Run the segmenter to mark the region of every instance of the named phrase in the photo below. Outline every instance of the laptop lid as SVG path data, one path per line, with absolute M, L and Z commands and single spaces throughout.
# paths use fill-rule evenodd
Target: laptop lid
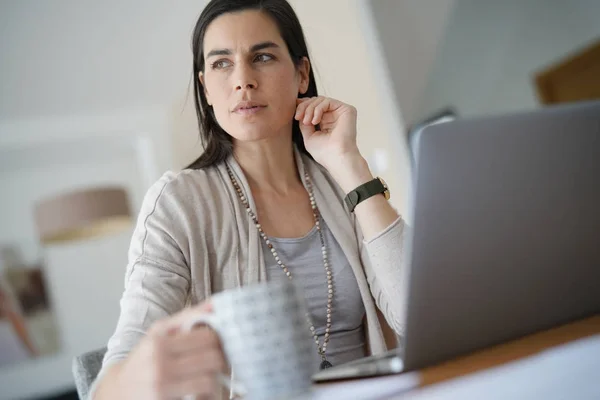
M 413 225 L 407 249 L 411 266 L 404 354 L 405 370 L 417 369 L 482 348 L 600 312 L 600 102 L 586 102 L 506 115 L 455 121 L 427 127 L 419 132 L 413 149 L 415 153 L 413 206 Z

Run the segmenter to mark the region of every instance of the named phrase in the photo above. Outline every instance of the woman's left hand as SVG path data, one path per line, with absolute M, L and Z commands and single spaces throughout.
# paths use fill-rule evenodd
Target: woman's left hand
M 310 98 L 298 98 L 295 119 L 299 121 L 300 128 L 303 135 L 305 147 L 315 160 L 329 170 L 333 163 L 340 161 L 345 158 L 359 155 L 356 139 L 357 135 L 357 109 L 352 106 L 331 98 L 319 96 Z M 320 130 L 315 130 L 318 123 Z

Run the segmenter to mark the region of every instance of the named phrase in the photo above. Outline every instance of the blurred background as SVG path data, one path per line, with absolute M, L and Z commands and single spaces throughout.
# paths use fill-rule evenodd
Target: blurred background
M 70 362 L 75 355 L 104 346 L 115 327 L 133 221 L 147 188 L 166 170 L 182 168 L 201 153 L 192 97 L 188 96 L 191 83 L 191 32 L 205 0 L 102 0 L 0 0 L 0 282 L 0 306 L 0 395 L 0 399 L 70 398 L 74 388 Z M 291 0 L 304 27 L 321 93 L 358 107 L 359 145 L 375 173 L 384 177 L 391 187 L 393 205 L 406 216 L 410 195 L 410 156 L 407 138 L 417 127 L 441 117 L 461 118 L 532 109 L 555 103 L 600 97 L 600 0 Z M 93 232 L 82 228 L 96 222 Z

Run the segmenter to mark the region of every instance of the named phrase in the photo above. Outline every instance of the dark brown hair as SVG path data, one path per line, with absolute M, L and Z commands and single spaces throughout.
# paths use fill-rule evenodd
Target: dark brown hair
M 265 12 L 274 20 L 287 47 L 292 60 L 297 67 L 305 56 L 310 61 L 306 42 L 301 25 L 291 5 L 285 0 L 211 0 L 203 10 L 196 24 L 192 37 L 194 98 L 200 133 L 201 142 L 204 150 L 200 157 L 186 168 L 200 169 L 215 165 L 226 160 L 231 154 L 233 150 L 232 137 L 220 127 L 216 119 L 213 109 L 209 106 L 202 86 L 199 80 L 199 71 L 204 72 L 205 62 L 203 51 L 203 42 L 207 28 L 212 21 L 223 14 L 249 10 L 259 10 Z M 299 151 L 310 156 L 305 147 L 298 121 L 294 120 L 292 130 L 292 139 Z M 307 92 L 298 97 L 314 97 L 318 95 L 312 67 L 309 74 L 309 84 Z

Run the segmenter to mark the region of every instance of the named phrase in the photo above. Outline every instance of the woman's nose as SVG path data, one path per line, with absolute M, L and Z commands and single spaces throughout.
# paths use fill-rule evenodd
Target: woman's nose
M 244 66 L 240 66 L 237 72 L 237 76 L 235 80 L 235 87 L 236 91 L 245 89 L 246 90 L 251 89 L 255 89 L 258 87 L 258 83 L 256 79 L 253 75 L 251 68 Z
M 236 90 L 249 89 L 255 89 L 256 87 L 256 83 L 254 82 L 246 82 L 242 81 L 237 85 L 236 86 Z

